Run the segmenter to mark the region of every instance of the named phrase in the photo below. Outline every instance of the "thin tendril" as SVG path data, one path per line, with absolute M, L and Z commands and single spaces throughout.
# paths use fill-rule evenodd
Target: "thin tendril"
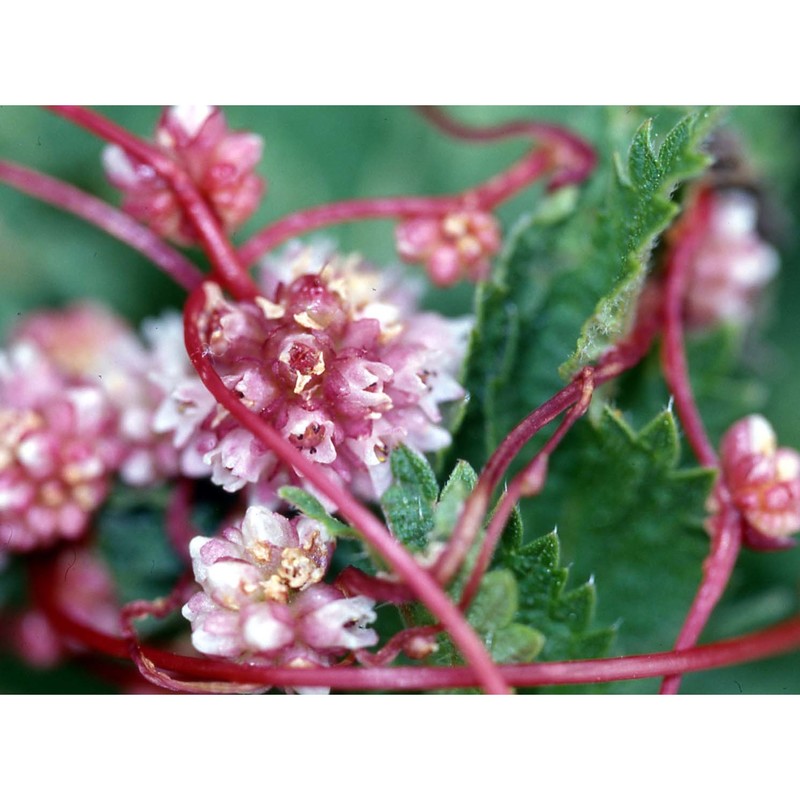
M 22 192 L 80 217 L 141 253 L 178 284 L 189 291 L 197 286 L 205 277 L 199 269 L 150 230 L 123 212 L 72 186 L 54 178 L 6 161 L 0 161 L 0 180 Z
M 196 187 L 190 176 L 176 163 L 153 146 L 95 112 L 83 108 L 70 106 L 57 106 L 49 110 L 88 130 L 103 139 L 120 147 L 131 155 L 150 166 L 169 184 L 188 219 L 192 224 L 199 239 L 213 266 L 213 275 L 238 299 L 253 298 L 259 294 L 258 287 L 244 268 L 235 250 L 222 231 L 218 220 Z

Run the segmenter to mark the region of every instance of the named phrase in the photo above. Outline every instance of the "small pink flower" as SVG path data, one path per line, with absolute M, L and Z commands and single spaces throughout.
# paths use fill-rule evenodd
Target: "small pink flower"
M 491 259 L 499 250 L 501 242 L 501 233 L 496 219 L 490 214 L 480 211 L 463 210 L 440 217 L 412 217 L 401 222 L 396 229 L 396 241 L 399 255 L 408 262 L 424 264 L 433 282 L 441 286 L 448 286 L 464 278 L 475 282 L 488 277 L 491 266 Z
M 203 590 L 194 595 L 184 607 L 183 614 L 192 624 L 192 641 L 196 649 L 206 654 L 259 663 L 281 664 L 294 662 L 302 656 L 299 666 L 329 663 L 329 657 L 377 643 L 377 635 L 366 627 L 375 617 L 372 600 L 362 597 L 346 598 L 337 588 L 321 583 L 332 557 L 333 541 L 323 526 L 304 516 L 288 519 L 261 506 L 250 506 L 240 524 L 228 527 L 218 538 L 195 537 L 190 545 L 195 577 Z
M 754 196 L 741 191 L 727 191 L 711 195 L 711 210 L 707 230 L 690 268 L 686 293 L 686 318 L 689 325 L 703 328 L 723 322 L 746 323 L 752 318 L 757 298 L 764 286 L 775 277 L 778 269 L 778 257 L 776 251 L 761 238 L 757 230 L 757 206 Z
M 778 448 L 774 431 L 768 422 L 760 415 L 751 415 L 733 425 L 722 439 L 720 450 L 723 480 L 733 503 L 740 511 L 748 525 L 757 536 L 779 541 L 800 531 L 800 453 L 790 448 Z M 715 499 L 711 503 L 718 507 L 719 500 Z
M 263 140 L 255 134 L 229 131 L 222 112 L 210 106 L 176 106 L 165 110 L 156 128 L 155 141 L 158 147 L 186 170 L 217 216 L 226 232 L 234 231 L 256 211 L 264 191 L 264 181 L 253 172 L 261 157 Z M 195 234 L 170 188 L 151 168 L 132 157 L 115 145 L 104 150 L 103 161 L 109 181 L 124 193 L 123 208 L 129 213 L 149 225 L 159 234 L 186 246 L 196 241 Z
M 85 532 L 91 515 L 105 498 L 113 471 L 118 467 L 125 453 L 117 436 L 117 415 L 104 393 L 97 387 L 62 375 L 28 342 L 20 342 L 6 354 L 0 354 L 0 547 L 13 551 L 25 551 L 51 544 L 61 538 L 76 539 Z

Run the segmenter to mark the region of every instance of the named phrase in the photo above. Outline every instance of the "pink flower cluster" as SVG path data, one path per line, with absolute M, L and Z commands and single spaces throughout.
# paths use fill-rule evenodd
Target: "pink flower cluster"
M 448 286 L 462 279 L 477 281 L 487 278 L 491 268 L 491 258 L 500 250 L 501 234 L 497 220 L 490 213 L 474 210 L 464 210 L 438 217 L 432 216 L 412 217 L 401 222 L 396 229 L 396 242 L 399 255 L 408 262 L 424 264 L 432 281 L 439 286 Z
M 119 470 L 122 480 L 133 486 L 151 485 L 162 479 L 175 476 L 179 471 L 179 456 L 170 436 L 158 434 L 155 415 L 167 392 L 174 389 L 175 376 L 185 373 L 187 360 L 182 345 L 182 324 L 179 315 L 175 314 L 146 321 L 143 326 L 144 345 L 125 321 L 99 305 L 82 303 L 62 310 L 37 312 L 24 319 L 12 333 L 11 342 L 31 342 L 57 370 L 72 379 L 90 383 L 100 389 L 116 414 L 116 434 L 122 453 Z M 158 384 L 159 380 L 167 382 L 167 389 Z
M 91 515 L 108 494 L 111 473 L 120 465 L 123 453 L 116 435 L 116 414 L 101 388 L 79 378 L 73 378 L 59 371 L 30 342 L 20 342 L 5 353 L 0 353 L 0 549 L 27 551 L 63 538 L 74 539 L 83 534 Z
M 778 448 L 774 431 L 768 422 L 759 415 L 751 415 L 734 424 L 723 438 L 720 449 L 723 483 L 733 503 L 743 516 L 748 526 L 748 538 L 751 543 L 771 546 L 787 544 L 781 540 L 800 531 L 800 453 L 791 448 Z M 712 498 L 712 508 L 718 508 L 719 496 Z M 717 494 L 723 489 L 717 487 Z
M 202 588 L 183 608 L 183 615 L 191 622 L 193 646 L 202 653 L 254 663 L 291 666 L 329 665 L 332 658 L 349 650 L 372 646 L 377 643 L 377 633 L 365 627 L 376 619 L 372 600 L 364 597 L 346 597 L 336 588 L 321 582 L 329 565 L 334 542 L 322 525 L 302 515 L 290 520 L 261 506 L 250 506 L 240 524 L 227 527 L 217 538 L 194 537 L 190 546 L 195 578 Z
M 686 322 L 695 327 L 705 327 L 723 322 L 746 323 L 751 319 L 754 309 L 754 302 L 762 289 L 777 274 L 778 258 L 776 251 L 761 239 L 757 231 L 757 205 L 754 197 L 742 191 L 726 191 L 712 194 L 710 217 L 704 239 L 694 258 L 690 271 L 686 293 Z
M 10 349 L 0 363 L 0 549 L 26 550 L 81 536 L 115 476 L 133 486 L 148 486 L 176 476 L 208 477 L 232 492 L 250 485 L 252 502 L 274 502 L 276 488 L 299 478 L 221 408 L 196 375 L 185 351 L 182 318 L 176 313 L 145 321 L 141 340 L 123 320 L 97 305 L 83 304 L 29 315 L 12 332 Z M 216 369 L 243 400 L 335 478 L 369 499 L 379 498 L 391 482 L 388 453 L 401 442 L 422 452 L 439 450 L 450 442 L 439 405 L 464 397 L 455 377 L 463 359 L 470 323 L 415 311 L 413 294 L 392 275 L 371 270 L 357 258 L 338 258 L 327 249 L 294 246 L 283 257 L 263 265 L 264 294 L 253 303 L 230 303 L 209 283 L 205 332 Z
M 0 549 L 23 551 L 50 545 L 61 539 L 77 539 L 85 533 L 93 513 L 105 499 L 114 476 L 133 486 L 151 485 L 180 473 L 180 452 L 173 444 L 173 436 L 156 432 L 155 415 L 167 394 L 150 375 L 167 375 L 176 354 L 168 352 L 171 337 L 157 337 L 159 327 L 174 334 L 177 317 L 151 321 L 144 326 L 152 347 L 146 348 L 123 321 L 97 305 L 81 304 L 63 310 L 38 312 L 22 320 L 11 334 L 9 350 L 0 354 Z
M 175 106 L 165 110 L 156 128 L 155 141 L 159 148 L 184 168 L 216 214 L 226 232 L 233 231 L 246 221 L 257 208 L 265 189 L 264 181 L 253 172 L 261 157 L 263 144 L 261 137 L 251 133 L 229 131 L 222 111 L 209 106 Z M 109 146 L 104 152 L 103 162 L 109 181 L 123 192 L 123 207 L 128 213 L 152 227 L 155 232 L 180 244 L 189 245 L 196 241 L 195 233 L 168 185 L 151 167 L 139 161 L 117 146 Z
M 399 442 L 423 452 L 440 450 L 451 440 L 442 422 L 441 404 L 463 398 L 463 390 L 454 378 L 464 356 L 469 320 L 449 321 L 437 315 L 404 310 L 411 304 L 383 273 L 373 271 L 356 258 L 323 257 L 319 251 L 294 251 L 286 261 L 266 272 L 264 295 L 249 303 L 228 302 L 214 284 L 207 284 L 207 302 L 203 333 L 215 369 L 251 410 L 260 415 L 334 478 L 368 499 L 379 498 L 392 480 L 387 455 Z M 215 408 L 205 416 L 200 383 L 194 380 L 167 401 L 158 418 L 175 431 L 175 444 L 193 442 L 193 451 L 205 450 L 203 460 L 209 467 L 214 481 L 232 492 L 252 483 L 255 499 L 266 503 L 275 487 L 298 479 L 284 471 L 276 456 L 225 412 Z

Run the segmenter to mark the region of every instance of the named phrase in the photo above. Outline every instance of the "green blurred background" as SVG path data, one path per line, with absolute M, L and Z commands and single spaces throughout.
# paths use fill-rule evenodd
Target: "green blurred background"
M 264 156 L 258 172 L 269 181 L 266 199 L 258 213 L 237 236 L 238 243 L 265 224 L 295 209 L 344 198 L 402 194 L 452 193 L 489 177 L 525 151 L 522 140 L 483 145 L 455 142 L 436 132 L 414 111 L 399 107 L 239 107 L 225 109 L 231 128 L 255 130 L 265 138 Z M 104 301 L 134 322 L 181 302 L 182 293 L 137 254 L 83 222 L 0 185 L 0 331 L 7 330 L 20 315 L 43 305 L 60 305 L 86 296 Z M 757 357 L 769 388 L 764 410 L 774 424 L 783 443 L 800 447 L 798 347 L 799 250 L 795 231 L 800 209 L 800 151 L 796 146 L 800 124 L 797 108 L 729 108 L 725 123 L 736 130 L 774 198 L 783 270 L 771 293 L 773 312 L 762 321 L 763 341 Z M 87 133 L 37 108 L 1 107 L 0 112 L 0 157 L 47 172 L 116 204 L 119 195 L 105 182 L 100 164 L 101 143 Z M 458 118 L 480 124 L 525 117 L 566 123 L 597 146 L 602 163 L 591 183 L 596 187 L 609 175 L 612 151 L 624 148 L 638 124 L 650 116 L 663 131 L 687 109 L 651 107 L 452 108 Z M 797 609 L 799 562 L 797 555 L 745 554 L 737 580 L 742 592 L 755 585 L 761 603 L 744 622 L 737 616 L 736 596 L 716 616 L 706 635 L 710 639 L 774 621 Z M 800 656 L 793 656 L 686 678 L 687 692 L 800 692 Z M 5 656 L 0 657 L 0 692 L 106 691 L 107 685 L 85 680 L 79 668 L 41 675 Z M 357 250 L 381 264 L 395 261 L 392 223 L 371 222 L 342 226 L 324 235 L 334 236 L 345 250 Z M 110 107 L 98 109 L 137 134 L 149 137 L 159 114 L 157 107 Z M 467 313 L 471 307 L 471 288 L 463 286 L 447 292 L 431 291 L 425 302 L 449 313 Z M 505 205 L 498 214 L 506 228 L 533 204 L 542 190 L 534 187 Z M 564 342 L 566 357 L 574 342 Z

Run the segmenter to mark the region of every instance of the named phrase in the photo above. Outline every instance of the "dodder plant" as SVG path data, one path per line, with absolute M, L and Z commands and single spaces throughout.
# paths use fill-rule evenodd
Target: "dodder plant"
M 785 551 L 800 528 L 800 454 L 777 444 L 771 425 L 748 406 L 747 378 L 736 372 L 734 356 L 777 269 L 776 251 L 764 240 L 760 188 L 742 169 L 717 113 L 699 110 L 657 137 L 646 120 L 616 159 L 564 127 L 529 121 L 473 128 L 434 108 L 419 111 L 445 135 L 479 144 L 519 139 L 529 148 L 519 160 L 491 178 L 450 195 L 359 198 L 294 210 L 235 247 L 230 237 L 261 204 L 266 182 L 257 174 L 262 138 L 230 129 L 220 109 L 180 106 L 163 112 L 152 141 L 145 141 L 91 110 L 59 106 L 54 113 L 104 139 L 103 168 L 122 198 L 121 211 L 67 183 L 9 162 L 0 162 L 1 181 L 93 223 L 142 253 L 187 293 L 183 309 L 144 321 L 140 336 L 109 309 L 89 302 L 25 315 L 11 328 L 0 362 L 0 551 L 4 560 L 4 640 L 38 666 L 75 657 L 133 689 L 137 673 L 164 690 L 199 692 L 482 689 L 491 692 L 660 677 L 662 692 L 677 692 L 683 674 L 788 652 L 800 645 L 799 618 L 699 647 L 698 641 L 734 573 L 742 550 Z M 370 219 L 393 221 L 398 255 L 412 266 L 381 269 L 320 239 L 297 238 L 332 225 Z M 454 318 L 419 308 L 424 275 L 445 297 L 475 283 L 473 314 Z M 523 191 L 532 210 L 505 232 L 495 212 Z M 592 578 L 573 586 L 561 548 Z M 203 252 L 209 268 L 203 271 L 184 251 Z M 753 617 L 763 596 L 737 605 Z M 595 588 L 607 610 L 595 621 Z M 692 454 L 681 454 L 681 430 Z

